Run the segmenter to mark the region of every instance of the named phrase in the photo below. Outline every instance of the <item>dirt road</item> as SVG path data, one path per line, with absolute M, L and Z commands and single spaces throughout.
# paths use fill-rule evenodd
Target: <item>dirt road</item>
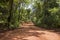
M 41 28 L 35 27 L 33 23 L 26 23 L 22 25 L 21 26 L 20 24 L 21 28 L 13 30 L 2 32 L 0 34 L 0 40 L 60 40 L 60 34 L 57 33 L 52 31 L 46 30 Z

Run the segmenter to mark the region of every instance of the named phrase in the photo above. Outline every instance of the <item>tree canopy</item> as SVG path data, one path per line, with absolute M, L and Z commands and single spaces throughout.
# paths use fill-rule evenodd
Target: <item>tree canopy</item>
M 20 25 L 22 21 L 27 22 L 27 21 L 31 21 L 36 25 L 42 27 L 52 28 L 53 27 L 60 27 L 60 0 L 27 0 L 29 1 L 25 0 L 0 0 L 0 24 L 1 24 L 5 26 L 10 29 L 13 28 L 11 29 L 16 28 L 20 27 L 19 26 L 19 23 Z

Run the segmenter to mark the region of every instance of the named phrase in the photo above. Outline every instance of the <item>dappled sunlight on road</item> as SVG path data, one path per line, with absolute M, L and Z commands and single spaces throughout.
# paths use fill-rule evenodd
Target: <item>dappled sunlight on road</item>
M 21 25 L 21 28 L 13 30 L 11 30 L 4 32 L 0 33 L 0 40 L 60 40 L 60 35 L 54 32 L 51 32 L 51 31 L 40 28 L 39 28 L 33 25 L 35 24 L 32 23 L 23 23 L 25 24 Z

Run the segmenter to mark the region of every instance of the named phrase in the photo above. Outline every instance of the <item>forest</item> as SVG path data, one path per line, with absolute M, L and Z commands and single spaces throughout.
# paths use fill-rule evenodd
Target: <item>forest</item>
M 56 32 L 56 29 L 59 29 L 58 32 L 59 30 L 59 34 L 60 36 L 60 0 L 0 0 L 0 32 L 1 32 L 9 30 L 7 33 L 11 31 L 11 29 L 14 33 L 13 29 L 14 30 L 16 31 L 17 29 L 21 29 L 26 26 L 25 25 L 26 23 L 26 25 L 30 23 L 30 24 L 34 24 L 32 25 L 37 27 L 34 28 L 40 29 L 38 28 L 43 28 L 39 30 L 47 29 L 45 30 L 47 30 L 51 29 L 49 30 L 55 30 Z M 31 25 L 28 26 L 33 27 Z M 24 33 L 25 29 L 24 31 L 21 33 Z M 4 40 L 4 39 L 0 39 L 0 40 Z M 28 27 L 26 30 L 29 29 Z M 8 40 L 10 39 L 5 39 L 7 40 Z M 56 39 L 51 39 L 54 40 Z M 32 40 L 34 40 L 33 38 Z M 23 26 L 24 27 L 22 27 L 22 26 Z M 27 32 L 27 34 L 28 34 L 28 33 Z M 25 33 L 25 35 L 26 35 L 26 34 Z M 11 40 L 12 40 L 12 39 L 11 38 Z M 17 38 L 17 40 L 18 40 L 18 39 Z M 22 40 L 22 39 L 21 38 L 21 40 Z M 36 38 L 36 40 L 37 40 L 37 39 Z M 42 38 L 42 40 L 43 40 L 43 39 Z

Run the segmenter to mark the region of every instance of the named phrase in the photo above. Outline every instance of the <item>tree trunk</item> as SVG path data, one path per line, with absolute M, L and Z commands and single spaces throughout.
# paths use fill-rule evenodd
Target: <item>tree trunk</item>
M 11 17 L 12 19 L 12 14 L 13 4 L 13 0 L 9 0 L 9 12 L 8 23 L 8 27 L 10 27 Z

